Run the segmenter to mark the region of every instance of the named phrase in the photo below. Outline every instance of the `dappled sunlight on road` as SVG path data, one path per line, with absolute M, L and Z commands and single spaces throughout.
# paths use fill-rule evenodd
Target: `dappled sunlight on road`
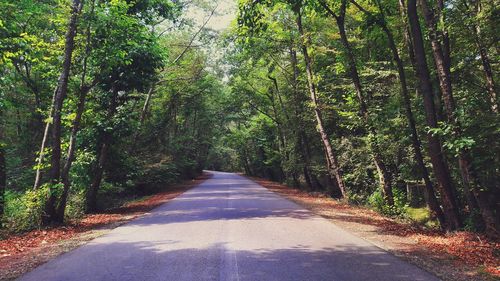
M 122 226 L 82 247 L 47 264 L 25 276 L 24 280 L 58 279 L 91 280 L 285 280 L 437 280 L 429 274 L 400 260 L 367 242 L 348 233 L 327 221 L 249 180 L 235 174 L 215 173 L 213 177 L 191 190 L 152 211 L 147 215 Z

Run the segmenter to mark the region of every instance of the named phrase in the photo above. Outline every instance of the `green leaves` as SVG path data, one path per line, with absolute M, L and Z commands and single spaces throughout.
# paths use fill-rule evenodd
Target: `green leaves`
M 439 122 L 439 127 L 435 128 L 428 128 L 428 132 L 435 136 L 439 136 L 444 140 L 443 147 L 445 148 L 455 156 L 457 156 L 463 151 L 468 151 L 473 148 L 476 142 L 472 137 L 465 136 L 463 135 L 459 137 L 456 136 L 456 129 L 451 125 L 444 122 Z

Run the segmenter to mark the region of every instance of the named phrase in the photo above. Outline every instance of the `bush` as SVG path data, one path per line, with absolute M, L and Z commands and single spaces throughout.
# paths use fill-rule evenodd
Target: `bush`
M 180 174 L 177 167 L 173 162 L 169 161 L 161 161 L 155 164 L 144 167 L 140 175 L 134 180 L 136 189 L 137 192 L 141 194 L 149 194 L 153 192 L 166 185 L 171 184 L 179 180 Z
M 69 194 L 69 195 L 65 212 L 65 218 L 71 220 L 77 219 L 83 217 L 85 209 L 85 191 L 83 190 L 79 190 L 81 191 L 76 191 Z
M 400 216 L 404 215 L 407 207 L 406 197 L 405 193 L 397 189 L 393 189 L 394 201 L 394 205 L 390 206 L 385 203 L 382 193 L 378 188 L 376 191 L 369 196 L 368 201 L 368 205 L 374 208 L 381 213 L 385 215 L 394 216 Z
M 29 190 L 24 193 L 9 191 L 6 192 L 5 197 L 6 201 L 4 219 L 4 224 L 7 229 L 17 232 L 38 228 L 41 226 L 41 215 L 43 214 L 46 197 L 48 190 L 48 186 L 45 185 L 36 190 Z

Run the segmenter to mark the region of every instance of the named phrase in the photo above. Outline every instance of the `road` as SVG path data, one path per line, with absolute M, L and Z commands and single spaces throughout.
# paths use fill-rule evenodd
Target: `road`
M 290 201 L 241 176 L 230 173 L 214 172 L 213 177 L 171 201 L 155 209 L 145 216 L 125 224 L 73 251 L 66 253 L 23 276 L 19 280 L 65 280 L 163 280 L 184 281 L 207 280 L 249 280 L 253 281 L 276 280 L 299 280 L 303 281 L 324 280 L 439 280 L 434 276 L 415 266 L 405 262 Z

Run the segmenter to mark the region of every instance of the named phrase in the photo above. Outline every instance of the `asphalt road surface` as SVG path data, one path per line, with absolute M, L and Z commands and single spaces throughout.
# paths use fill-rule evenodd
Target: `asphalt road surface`
M 23 276 L 20 280 L 48 281 L 53 280 L 163 280 L 184 281 L 207 280 L 249 280 L 253 281 L 276 280 L 298 280 L 302 281 L 325 280 L 384 280 L 439 280 L 434 276 L 419 268 L 403 261 L 318 216 L 241 176 L 230 173 L 213 172 L 213 177 L 171 201 L 155 209 L 149 214 L 125 224 L 73 251 L 66 253 Z

